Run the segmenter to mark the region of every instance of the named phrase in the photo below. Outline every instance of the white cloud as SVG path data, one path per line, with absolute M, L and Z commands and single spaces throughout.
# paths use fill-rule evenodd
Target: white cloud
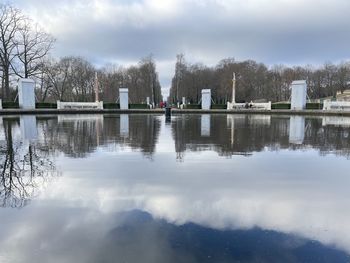
M 253 59 L 270 64 L 276 63 L 303 64 L 322 63 L 326 61 L 338 61 L 348 59 L 348 47 L 350 43 L 350 23 L 347 12 L 350 8 L 350 2 L 345 0 L 328 1 L 324 0 L 205 0 L 135 0 L 131 1 L 121 0 L 79 0 L 67 1 L 19 0 L 14 3 L 43 25 L 58 39 L 55 55 L 82 55 L 93 61 L 136 61 L 152 52 L 160 63 L 175 63 L 176 53 L 185 53 L 190 60 L 202 61 L 211 65 L 226 57 L 235 57 L 239 59 Z M 160 70 L 163 87 L 169 87 L 173 72 Z

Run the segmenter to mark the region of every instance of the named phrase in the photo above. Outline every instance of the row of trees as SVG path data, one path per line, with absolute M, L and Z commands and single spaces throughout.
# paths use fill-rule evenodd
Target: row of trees
M 67 101 L 93 101 L 95 97 L 95 75 L 98 71 L 99 87 L 99 97 L 106 102 L 115 102 L 119 96 L 118 89 L 127 86 L 131 103 L 143 103 L 149 96 L 151 102 L 157 103 L 162 100 L 160 84 L 155 62 L 151 55 L 143 59 L 136 65 L 125 68 L 115 65 L 107 65 L 99 70 L 87 60 L 81 57 L 64 57 L 57 60 L 49 57 L 50 51 L 53 47 L 55 40 L 51 35 L 45 32 L 29 18 L 22 14 L 20 10 L 8 5 L 0 5 L 0 58 L 1 96 L 2 100 L 13 100 L 17 95 L 16 84 L 17 78 L 30 78 L 35 79 L 37 86 L 37 100 L 50 102 L 58 100 Z M 262 99 L 274 101 L 288 100 L 290 96 L 289 86 L 293 80 L 304 79 L 308 81 L 308 94 L 310 98 L 319 98 L 335 95 L 337 91 L 343 91 L 348 88 L 348 84 L 350 80 L 350 63 L 341 63 L 337 65 L 327 63 L 318 69 L 311 66 L 299 67 L 289 67 L 281 65 L 269 67 L 263 64 L 250 60 L 239 62 L 231 58 L 222 60 L 214 67 L 208 67 L 202 64 L 191 64 L 186 62 L 184 55 L 180 53 L 177 57 L 174 76 L 172 80 L 170 92 L 170 101 L 174 102 L 181 101 L 182 96 L 193 103 L 199 103 L 201 96 L 201 90 L 205 88 L 211 88 L 213 98 L 216 103 L 225 103 L 231 99 L 232 73 L 236 72 L 236 101 L 246 101 Z
M 99 70 L 85 58 L 72 56 L 55 59 L 51 58 L 49 54 L 56 40 L 52 36 L 44 31 L 36 24 L 19 10 L 10 5 L 0 4 L 0 65 L 1 87 L 1 98 L 6 101 L 13 101 L 17 93 L 16 83 L 18 78 L 31 78 L 35 80 L 37 85 L 36 94 L 38 101 L 51 102 L 58 100 L 65 101 L 93 101 L 95 97 L 95 83 L 96 71 L 99 81 L 99 97 L 105 102 L 115 102 L 119 95 L 119 88 L 124 87 L 129 88 L 130 103 L 138 103 L 145 102 L 147 97 L 150 97 L 150 102 L 158 103 L 162 100 L 160 84 L 155 62 L 151 55 L 142 59 L 137 65 L 126 68 L 115 65 L 108 65 Z
M 350 63 L 341 63 L 337 65 L 327 63 L 321 67 L 317 68 L 310 66 L 300 67 L 289 67 L 281 65 L 277 65 L 269 67 L 262 63 L 258 63 L 252 60 L 239 62 L 232 58 L 222 60 L 214 67 L 208 67 L 202 64 L 191 64 L 186 62 L 183 54 L 179 54 L 177 58 L 174 77 L 173 76 L 170 92 L 170 100 L 174 102 L 181 101 L 182 96 L 193 103 L 198 103 L 201 98 L 201 89 L 211 88 L 213 100 L 217 103 L 225 103 L 231 100 L 232 92 L 232 81 L 233 71 L 236 75 L 236 101 L 240 102 L 265 99 L 275 102 L 288 100 L 290 97 L 290 85 L 293 80 L 304 79 L 308 81 L 308 96 L 312 99 L 320 98 L 328 96 L 335 96 L 338 91 L 343 91 L 348 88 L 350 79 Z
M 101 94 L 104 101 L 109 102 L 114 102 L 119 95 L 118 87 L 125 87 L 129 89 L 129 99 L 131 103 L 142 103 L 146 102 L 146 98 L 149 97 L 151 102 L 158 103 L 163 100 L 161 92 L 161 87 L 158 74 L 156 68 L 156 64 L 151 54 L 150 56 L 141 59 L 137 65 L 126 67 L 120 67 L 113 65 L 107 65 L 99 71 L 100 78 Z
M 129 97 L 130 103 L 145 103 L 148 96 L 151 102 L 159 103 L 162 99 L 161 92 L 161 88 L 155 62 L 151 55 L 139 61 L 138 65 L 127 67 L 127 68 L 115 65 L 108 65 L 100 69 L 96 69 L 94 65 L 82 57 L 65 57 L 58 60 L 54 60 L 46 61 L 38 83 L 37 94 L 38 101 L 53 101 L 57 100 L 66 101 L 94 101 L 95 97 L 95 78 L 97 72 L 98 82 L 99 98 L 105 102 L 116 102 L 119 96 L 119 88 L 125 87 L 129 89 Z

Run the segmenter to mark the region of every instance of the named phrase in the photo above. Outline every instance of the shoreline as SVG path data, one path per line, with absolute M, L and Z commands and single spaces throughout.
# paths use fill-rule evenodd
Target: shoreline
M 350 111 L 336 111 L 314 110 L 273 110 L 269 111 L 265 110 L 257 110 L 247 109 L 233 110 L 215 109 L 211 110 L 191 109 L 172 109 L 172 115 L 189 114 L 250 114 L 273 115 L 296 115 L 331 116 L 346 116 L 350 117 Z M 80 110 L 65 109 L 61 110 L 55 109 L 11 109 L 0 109 L 0 116 L 13 115 L 37 115 L 60 114 L 109 114 L 113 113 L 118 114 L 165 114 L 165 109 L 127 109 L 129 110 L 113 109 Z

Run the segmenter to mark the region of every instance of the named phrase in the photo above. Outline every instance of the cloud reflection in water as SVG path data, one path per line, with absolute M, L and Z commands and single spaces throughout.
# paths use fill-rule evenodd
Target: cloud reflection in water
M 24 209 L 16 211 L 5 209 L 0 210 L 0 217 L 6 226 L 1 232 L 0 245 L 0 255 L 11 262 L 28 262 L 28 258 L 45 262 L 78 262 L 94 262 L 98 259 L 109 260 L 121 254 L 127 259 L 136 262 L 139 256 L 146 262 L 170 262 L 175 261 L 204 262 L 204 255 L 198 255 L 209 243 L 204 242 L 210 237 L 219 237 L 214 243 L 235 237 L 248 242 L 251 246 L 238 243 L 235 251 L 251 250 L 249 256 L 241 258 L 232 252 L 220 260 L 234 259 L 249 262 L 256 260 L 255 256 L 268 262 L 275 262 L 261 252 L 266 250 L 263 245 L 259 248 L 257 240 L 270 247 L 276 262 L 299 262 L 298 252 L 306 259 L 311 251 L 327 260 L 338 258 L 338 262 L 346 262 L 347 256 L 312 240 L 350 252 L 350 202 L 348 168 L 348 159 L 349 141 L 346 127 L 322 126 L 322 119 L 305 119 L 305 137 L 300 144 L 289 143 L 289 117 L 253 118 L 240 116 L 232 121 L 223 116 L 211 116 L 209 125 L 210 133 L 206 136 L 201 136 L 201 116 L 174 117 L 171 126 L 165 125 L 161 117 L 153 117 L 144 123 L 142 117 L 129 116 L 128 137 L 125 128 L 119 136 L 114 130 L 121 122 L 113 117 L 104 117 L 100 132 L 90 134 L 92 140 L 99 140 L 99 144 L 93 143 L 95 150 L 90 147 L 82 146 L 90 154 L 79 154 L 80 159 L 71 149 L 78 150 L 77 145 L 69 145 L 70 149 L 57 157 L 56 164 L 62 175 Z M 83 124 L 78 127 L 76 121 L 65 122 L 65 126 L 58 127 L 58 135 L 54 142 L 68 140 L 64 131 L 70 131 L 76 137 L 81 131 L 79 127 L 96 127 Z M 39 121 L 39 127 L 53 132 L 57 129 L 58 122 Z M 141 126 L 145 135 L 155 138 L 153 142 L 145 143 L 147 139 L 138 138 Z M 124 211 L 144 211 L 148 213 L 132 212 L 136 224 Z M 189 251 L 184 249 L 183 241 L 193 245 Z M 56 151 L 65 144 L 52 144 Z M 323 155 L 336 149 L 337 155 Z M 178 152 L 182 152 L 182 162 L 178 162 Z M 123 149 L 110 146 L 124 144 Z M 144 149 L 135 152 L 136 146 Z M 43 139 L 38 139 L 37 144 L 43 143 Z M 152 159 L 145 158 L 150 152 Z M 308 262 L 322 262 L 315 259 Z M 170 147 L 175 143 L 175 151 Z M 314 138 L 315 133 L 322 137 Z M 181 241 L 179 245 L 173 239 Z M 242 153 L 250 153 L 249 157 Z

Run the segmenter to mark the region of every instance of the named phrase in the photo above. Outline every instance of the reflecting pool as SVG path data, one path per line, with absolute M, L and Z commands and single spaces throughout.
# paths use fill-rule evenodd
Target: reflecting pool
M 205 114 L 173 116 L 170 121 L 161 115 L 108 115 L 92 115 L 12 116 L 0 117 L 0 223 L 0 262 L 30 263 L 45 262 L 255 262 L 350 262 L 350 117 L 327 117 Z

